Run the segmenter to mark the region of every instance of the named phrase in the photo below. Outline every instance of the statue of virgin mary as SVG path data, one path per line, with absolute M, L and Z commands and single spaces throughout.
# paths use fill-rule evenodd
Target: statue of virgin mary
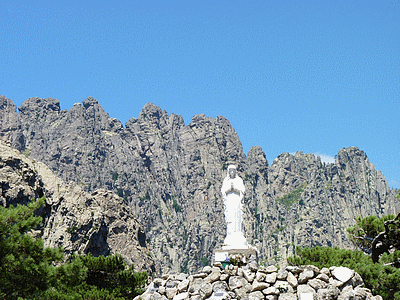
M 242 179 L 237 175 L 236 166 L 232 165 L 228 165 L 227 175 L 222 184 L 221 192 L 223 197 L 224 205 L 225 217 L 227 225 L 227 234 L 222 249 L 246 249 L 249 247 L 242 231 L 242 217 L 243 213 L 242 206 L 242 202 L 244 197 L 245 189 Z

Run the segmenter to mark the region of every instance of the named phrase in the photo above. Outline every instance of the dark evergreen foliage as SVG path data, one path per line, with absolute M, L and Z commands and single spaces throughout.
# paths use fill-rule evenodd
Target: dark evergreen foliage
M 339 249 L 338 248 L 324 247 L 317 246 L 313 248 L 296 248 L 296 256 L 288 258 L 288 263 L 292 265 L 314 265 L 320 268 L 324 267 L 339 266 L 344 266 L 354 270 L 361 275 L 367 288 L 371 289 L 372 293 L 376 295 L 380 295 L 386 300 L 393 299 L 400 300 L 400 269 L 386 264 L 382 261 L 381 263 L 374 263 L 369 255 L 367 255 L 360 251 Z
M 344 266 L 353 269 L 360 274 L 363 279 L 365 284 L 374 294 L 382 296 L 385 300 L 393 299 L 400 300 L 400 213 L 397 217 L 390 215 L 379 218 L 375 216 L 369 216 L 365 218 L 359 217 L 356 221 L 356 225 L 348 228 L 349 236 L 354 243 L 364 251 L 345 250 L 336 248 L 325 247 L 305 248 L 296 248 L 296 256 L 288 258 L 288 262 L 293 265 L 302 265 L 311 264 L 319 267 Z
M 31 202 L 26 206 L 19 205 L 15 207 L 5 208 L 0 206 L 0 299 L 106 299 L 131 299 L 142 292 L 147 276 L 147 272 L 134 272 L 133 266 L 128 267 L 121 255 L 93 257 L 92 255 L 75 257 L 69 262 L 61 263 L 64 256 L 63 249 L 44 248 L 42 239 L 35 240 L 27 233 L 32 229 L 36 228 L 41 222 L 41 218 L 33 216 L 33 212 L 44 203 L 46 199 L 42 198 L 35 202 Z
M 381 218 L 374 216 L 369 216 L 365 218 L 357 218 L 356 224 L 348 229 L 349 236 L 353 243 L 364 251 L 371 254 L 371 257 L 374 262 L 378 262 L 383 253 L 390 254 L 396 251 L 400 250 L 400 212 L 396 217 L 393 215 L 388 215 Z M 400 267 L 400 261 L 396 260 L 391 263 L 397 267 Z
M 63 257 L 63 253 L 61 249 L 44 248 L 42 240 L 35 240 L 27 233 L 29 230 L 38 226 L 42 219 L 39 217 L 34 217 L 33 212 L 43 204 L 46 199 L 42 198 L 37 201 L 29 203 L 28 206 L 17 205 L 17 207 L 4 208 L 0 205 L 0 298 L 16 299 L 20 297 L 24 298 L 38 295 L 50 287 L 51 279 L 54 274 L 55 269 L 51 262 L 60 261 Z
M 281 197 L 277 198 L 277 201 L 281 203 L 287 207 L 285 208 L 289 208 L 292 204 L 299 202 L 300 198 L 304 191 L 306 186 L 306 184 L 303 184 L 290 193 Z M 304 205 L 304 202 L 301 202 L 303 203 L 299 205 Z

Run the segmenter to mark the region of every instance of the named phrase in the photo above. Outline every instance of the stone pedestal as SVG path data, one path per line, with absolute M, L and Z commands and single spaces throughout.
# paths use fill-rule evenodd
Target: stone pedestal
M 247 249 L 224 249 L 226 248 L 215 249 L 213 252 L 213 263 L 219 262 L 223 263 L 227 262 L 226 258 L 234 256 L 242 258 L 241 259 L 242 265 L 246 265 L 250 263 L 254 264 L 258 267 L 258 253 L 257 249 L 249 245 Z

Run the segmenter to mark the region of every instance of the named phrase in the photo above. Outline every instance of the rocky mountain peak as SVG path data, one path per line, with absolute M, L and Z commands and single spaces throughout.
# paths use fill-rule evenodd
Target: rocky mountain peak
M 12 134 L 16 129 L 17 131 L 17 117 L 16 106 L 13 102 L 13 101 L 1 95 L 0 96 L 0 128 L 3 128 L 3 130 L 0 130 L 0 140 L 11 142 L 12 138 Z
M 16 111 L 16 106 L 13 102 L 13 101 L 9 99 L 2 95 L 0 95 L 0 111 L 4 114 L 6 112 L 12 111 Z
M 28 99 L 24 101 L 18 109 L 21 115 L 28 115 L 34 113 L 40 117 L 44 117 L 48 114 L 54 112 L 59 113 L 60 111 L 60 104 L 59 100 L 51 98 L 42 98 L 34 97 Z
M 220 126 L 226 129 L 229 128 L 234 131 L 234 130 L 229 120 L 222 116 L 217 116 L 217 118 L 216 119 L 218 124 L 220 124 Z
M 163 112 L 160 107 L 157 106 L 151 103 L 147 103 L 143 108 L 138 117 L 139 122 L 144 122 L 160 130 L 160 126 L 164 126 L 167 122 L 168 115 L 166 111 Z
M 368 159 L 364 151 L 361 150 L 357 147 L 349 147 L 347 148 L 343 148 L 339 150 L 337 157 L 337 161 L 340 166 L 342 166 L 347 165 L 350 161 L 355 167 L 355 165 L 359 165 L 360 163 L 365 161 L 369 163 Z
M 89 97 L 82 102 L 82 103 L 85 108 L 88 109 L 89 107 L 99 105 L 98 101 L 94 98 L 93 97 Z
M 322 163 L 319 157 L 299 151 L 294 154 L 281 153 L 270 166 L 261 147 L 253 146 L 245 156 L 238 134 L 227 119 L 221 116 L 210 118 L 203 114 L 194 116 L 191 123 L 185 126 L 182 116 L 170 114 L 153 104 L 146 104 L 137 118 L 131 118 L 124 128 L 118 120 L 109 117 L 95 98 L 88 98 L 84 103 L 58 113 L 53 109 L 42 110 L 51 100 L 43 99 L 28 100 L 36 105 L 17 115 L 11 100 L 0 98 L 0 136 L 32 159 L 46 163 L 50 169 L 65 181 L 77 184 L 83 192 L 90 193 L 98 189 L 113 191 L 126 209 L 142 223 L 146 237 L 146 243 L 165 272 L 172 271 L 193 271 L 210 262 L 212 250 L 221 245 L 226 234 L 222 199 L 220 193 L 221 184 L 229 164 L 235 164 L 246 186 L 244 228 L 248 242 L 259 249 L 261 259 L 279 263 L 294 252 L 294 246 L 335 245 L 345 248 L 352 247 L 346 235 L 346 228 L 354 223 L 356 216 L 379 215 L 398 212 L 400 205 L 384 177 L 358 148 L 346 148 L 339 151 L 337 161 L 332 164 Z M 50 240 L 58 238 L 54 235 L 47 235 Z M 102 208 L 108 200 L 99 203 Z M 74 207 L 70 206 L 65 209 L 73 211 Z M 104 219 L 105 227 L 110 219 Z M 36 122 L 38 114 L 41 122 Z
M 247 158 L 248 162 L 251 167 L 251 172 L 254 172 L 267 173 L 267 169 L 269 165 L 264 152 L 260 146 L 252 146 L 248 152 Z

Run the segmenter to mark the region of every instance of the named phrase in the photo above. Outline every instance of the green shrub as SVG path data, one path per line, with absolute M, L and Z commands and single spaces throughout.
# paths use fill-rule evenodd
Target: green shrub
M 93 257 L 92 255 L 84 256 L 77 256 L 65 263 L 60 263 L 64 256 L 63 249 L 44 248 L 42 239 L 35 240 L 27 233 L 38 226 L 42 219 L 33 215 L 35 210 L 45 203 L 46 199 L 42 198 L 25 206 L 19 205 L 15 207 L 5 208 L 0 205 L 0 299 L 107 299 L 131 299 L 142 292 L 147 278 L 147 272 L 134 272 L 134 266 L 128 267 L 121 255 Z M 58 266 L 54 265 L 58 261 Z
M 303 184 L 290 193 L 281 197 L 277 198 L 277 201 L 284 205 L 288 208 L 289 207 L 293 204 L 299 202 L 301 196 L 304 191 L 306 184 Z
M 381 295 L 385 299 L 400 299 L 400 269 L 383 263 L 374 263 L 369 255 L 367 255 L 360 251 L 339 249 L 337 247 L 333 248 L 316 246 L 318 247 L 310 248 L 306 247 L 302 249 L 296 246 L 296 256 L 290 257 L 288 259 L 288 263 L 292 265 L 314 265 L 319 268 L 335 266 L 343 266 L 355 270 L 363 279 L 366 287 L 370 289 L 374 295 Z

